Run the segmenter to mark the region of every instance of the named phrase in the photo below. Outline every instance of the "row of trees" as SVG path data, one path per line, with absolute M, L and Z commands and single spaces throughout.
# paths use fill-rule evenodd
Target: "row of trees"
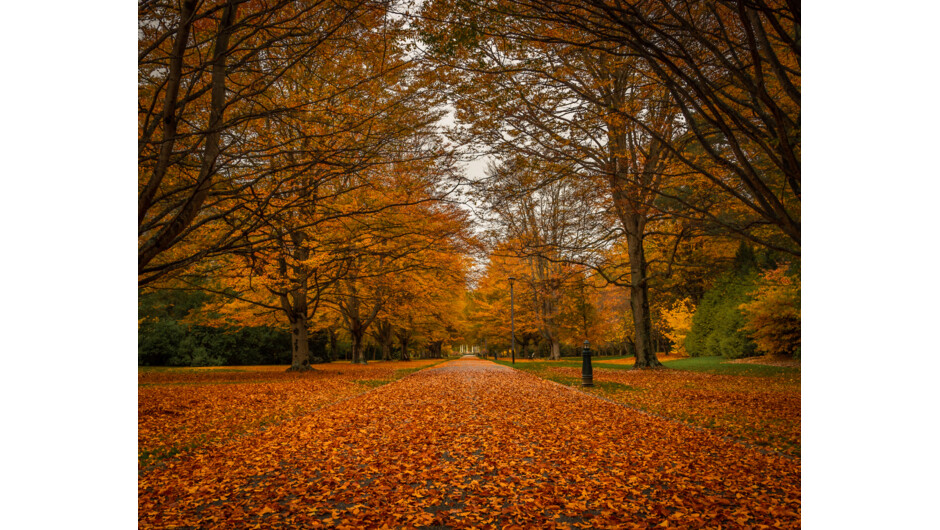
M 465 212 L 447 201 L 457 176 L 454 155 L 439 133 L 437 124 L 446 110 L 435 72 L 416 50 L 407 19 L 390 11 L 391 2 L 372 0 L 249 1 L 243 0 L 153 1 L 139 4 L 139 282 L 144 289 L 186 289 L 213 294 L 211 302 L 189 317 L 193 323 L 214 326 L 290 326 L 291 370 L 306 370 L 310 364 L 309 335 L 312 329 L 345 330 L 351 338 L 353 360 L 364 363 L 364 338 L 372 331 L 387 355 L 394 335 L 403 344 L 405 357 L 410 343 L 419 333 L 437 352 L 453 330 L 450 305 L 460 302 L 467 271 L 468 224 Z
M 698 250 L 688 245 L 676 252 L 684 263 L 694 258 L 711 263 L 709 267 L 697 270 L 677 269 L 669 282 L 654 283 L 651 309 L 651 344 L 655 352 L 669 352 L 685 356 L 720 356 L 735 358 L 764 354 L 782 357 L 800 357 L 800 283 L 798 262 L 774 251 L 755 252 L 750 246 L 728 239 L 705 238 Z M 556 359 L 563 355 L 578 355 L 582 341 L 588 340 L 596 355 L 633 355 L 636 350 L 634 322 L 630 315 L 630 289 L 607 282 L 586 267 L 568 263 L 552 263 L 547 276 L 538 256 L 514 254 L 512 245 L 522 246 L 518 241 L 509 241 L 499 247 L 468 297 L 463 319 L 463 338 L 491 353 L 510 349 L 510 323 L 506 317 L 513 305 L 517 350 L 520 354 Z M 508 277 L 514 278 L 512 302 Z M 660 249 L 651 246 L 651 255 L 659 255 Z
M 627 288 L 637 368 L 660 366 L 655 352 L 654 307 L 675 302 L 687 290 L 696 304 L 714 280 L 714 269 L 730 262 L 737 244 L 731 238 L 742 239 L 798 261 L 800 248 L 800 15 L 798 3 L 722 0 L 678 2 L 646 1 L 624 3 L 599 0 L 548 3 L 525 0 L 437 0 L 421 13 L 423 43 L 446 74 L 459 121 L 451 138 L 497 161 L 473 186 L 479 206 L 489 214 L 491 248 L 526 263 L 539 314 L 539 328 L 556 356 L 555 324 L 560 288 L 572 275 L 591 273 L 595 281 Z M 650 301 L 651 289 L 665 298 L 661 303 Z

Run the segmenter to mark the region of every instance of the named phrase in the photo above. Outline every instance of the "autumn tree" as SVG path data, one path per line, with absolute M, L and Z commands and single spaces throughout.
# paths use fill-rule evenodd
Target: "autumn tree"
M 513 288 L 514 299 L 513 303 L 515 330 L 518 336 L 526 334 L 539 335 L 539 323 L 536 299 L 532 285 L 528 278 L 530 271 L 526 263 L 505 249 L 497 247 L 490 256 L 485 269 L 477 280 L 475 287 L 471 292 L 467 310 L 467 318 L 470 322 L 478 324 L 475 327 L 480 339 L 496 347 L 511 348 L 511 330 L 510 313 L 511 307 L 509 277 L 517 278 Z
M 685 145 L 685 127 L 679 110 L 669 98 L 667 89 L 656 80 L 643 62 L 601 49 L 587 49 L 559 41 L 559 28 L 539 19 L 513 18 L 490 4 L 475 5 L 471 12 L 445 11 L 453 5 L 443 1 L 429 10 L 430 19 L 441 16 L 463 31 L 448 35 L 428 29 L 426 40 L 438 59 L 461 73 L 454 90 L 459 119 L 467 124 L 456 136 L 493 154 L 509 153 L 568 167 L 565 178 L 591 182 L 595 192 L 603 192 L 620 230 L 607 232 L 608 238 L 580 248 L 594 254 L 620 237 L 625 237 L 629 251 L 630 274 L 625 278 L 631 290 L 631 303 L 637 347 L 636 367 L 654 367 L 660 365 L 651 346 L 652 329 L 649 298 L 650 272 L 645 252 L 645 239 L 655 231 L 650 224 L 670 215 L 655 202 L 662 191 L 674 185 L 673 150 Z M 579 263 L 592 266 L 610 281 L 619 282 L 591 259 L 583 258 Z M 560 178 L 549 172 L 535 186 Z M 659 231 L 659 235 L 681 239 L 683 232 L 668 234 Z M 529 39 L 515 38 L 516 34 L 541 36 Z
M 799 358 L 801 342 L 800 276 L 789 271 L 787 266 L 780 266 L 763 273 L 757 283 L 757 289 L 750 294 L 752 300 L 739 306 L 744 315 L 743 329 L 754 341 L 759 352 L 775 356 L 795 356 Z
M 414 99 L 416 91 L 403 89 L 404 70 L 414 63 L 405 54 L 404 28 L 389 15 L 387 2 L 368 0 L 329 0 L 257 2 L 234 0 L 168 2 L 157 0 L 139 3 L 138 124 L 138 275 L 143 286 L 200 261 L 258 244 L 257 232 L 283 212 L 317 198 L 311 187 L 296 180 L 310 180 L 308 170 L 330 167 L 334 174 L 353 173 L 374 160 L 394 128 L 410 128 L 424 120 L 413 114 L 407 121 L 392 117 L 390 110 Z M 360 135 L 358 142 L 348 143 L 348 135 Z M 384 127 L 369 128 L 380 121 Z
M 331 298 L 331 306 L 341 315 L 352 338 L 354 362 L 364 363 L 363 339 L 370 326 L 378 326 L 375 334 L 385 356 L 390 353 L 392 332 L 397 328 L 405 351 L 414 333 L 420 329 L 415 325 L 426 318 L 435 318 L 440 329 L 447 328 L 448 309 L 441 294 L 461 292 L 464 287 L 463 239 L 466 235 L 465 214 L 452 207 L 425 203 L 384 212 L 381 216 L 355 219 L 356 226 L 348 227 L 346 244 L 335 251 L 347 261 L 346 271 Z
M 200 262 L 193 270 L 194 275 L 212 277 L 226 304 L 216 309 L 223 319 L 242 321 L 289 322 L 293 339 L 292 370 L 309 369 L 308 331 L 328 292 L 333 305 L 337 292 L 354 288 L 349 285 L 369 251 L 357 256 L 349 246 L 358 239 L 349 237 L 348 227 L 375 223 L 396 208 L 439 200 L 448 192 L 436 182 L 452 172 L 449 151 L 436 137 L 435 123 L 440 119 L 439 98 L 420 74 L 421 67 L 407 51 L 406 33 L 377 12 L 356 16 L 343 30 L 358 37 L 328 48 L 330 55 L 299 57 L 297 72 L 280 80 L 280 87 L 296 105 L 288 120 L 274 117 L 252 124 L 249 137 L 256 140 L 255 147 L 268 150 L 265 156 L 242 161 L 244 166 L 279 178 L 253 182 L 252 188 L 239 190 L 238 203 L 247 212 L 264 212 L 263 222 L 241 236 L 238 243 L 213 259 Z M 178 246 L 185 251 L 200 243 L 188 240 Z M 393 247 L 389 252 L 404 252 Z
M 447 278 L 462 282 L 464 273 L 461 257 L 466 251 L 465 239 L 469 237 L 466 213 L 441 199 L 450 191 L 442 176 L 455 170 L 447 156 L 418 158 L 409 155 L 371 173 L 369 189 L 349 196 L 350 208 L 371 210 L 375 213 L 342 219 L 332 234 L 340 241 L 331 254 L 345 263 L 345 271 L 330 298 L 330 306 L 341 315 L 353 342 L 353 358 L 355 362 L 364 362 L 362 339 L 375 321 L 385 328 L 379 332 L 384 342 L 388 346 L 393 324 L 402 324 L 398 311 L 428 297 L 415 294 L 421 289 L 433 290 L 432 285 Z M 418 142 L 411 147 L 425 151 L 433 151 L 432 147 Z
M 504 42 L 503 47 L 562 46 L 632 62 L 650 81 L 663 89 L 673 107 L 680 111 L 685 134 L 671 137 L 643 124 L 647 116 L 627 110 L 610 109 L 649 133 L 687 169 L 713 185 L 750 215 L 725 216 L 668 189 L 658 191 L 681 204 L 681 213 L 701 217 L 766 247 L 799 255 L 800 236 L 801 158 L 800 105 L 801 10 L 798 3 L 781 1 L 746 2 L 737 0 L 679 1 L 644 0 L 624 3 L 605 0 L 542 2 L 530 0 L 442 0 L 425 14 L 436 24 L 450 23 L 452 38 L 442 40 L 432 32 L 431 43 L 451 55 L 482 39 Z M 517 61 L 510 66 L 521 71 L 529 66 L 527 61 Z
M 519 278 L 530 286 L 538 320 L 538 332 L 548 344 L 552 359 L 560 359 L 562 324 L 560 318 L 566 305 L 565 300 L 566 286 L 578 272 L 567 261 L 577 257 L 598 238 L 598 218 L 592 215 L 597 210 L 599 198 L 591 194 L 591 188 L 579 188 L 577 179 L 566 178 L 565 172 L 572 170 L 566 166 L 554 166 L 539 159 L 531 159 L 515 156 L 499 163 L 491 164 L 484 178 L 474 182 L 474 195 L 485 208 L 485 221 L 493 227 L 490 231 L 491 246 L 520 259 L 527 269 Z M 575 257 L 569 253 L 577 248 Z

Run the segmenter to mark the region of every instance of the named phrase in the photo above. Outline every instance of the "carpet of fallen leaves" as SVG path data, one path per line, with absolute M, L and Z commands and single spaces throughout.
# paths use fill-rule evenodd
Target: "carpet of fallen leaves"
M 396 527 L 475 528 L 798 528 L 800 524 L 800 467 L 798 459 L 758 451 L 705 430 L 647 415 L 535 376 L 485 361 L 462 360 L 427 369 L 344 401 L 230 441 L 222 447 L 185 454 L 148 469 L 139 478 L 139 528 L 392 528 Z
M 799 375 L 767 377 L 719 375 L 680 370 L 615 370 L 594 368 L 594 380 L 597 385 L 590 392 L 623 404 L 671 419 L 710 429 L 717 434 L 734 437 L 753 445 L 767 448 L 794 456 L 800 456 L 801 434 L 801 399 Z M 560 381 L 580 385 L 581 368 L 559 367 L 547 369 L 551 373 L 561 376 Z
M 176 454 L 197 449 L 223 445 L 234 437 L 246 435 L 276 423 L 308 414 L 319 407 L 360 394 L 378 384 L 387 382 L 401 375 L 440 362 L 435 360 L 419 360 L 407 362 L 385 362 L 362 365 L 339 363 L 318 366 L 315 370 L 303 373 L 287 373 L 284 366 L 237 368 L 174 369 L 162 371 L 140 371 L 138 376 L 138 458 L 140 467 L 144 467 Z

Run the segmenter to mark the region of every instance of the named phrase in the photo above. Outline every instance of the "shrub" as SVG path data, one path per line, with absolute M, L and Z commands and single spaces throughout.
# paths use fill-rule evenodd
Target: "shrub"
M 750 300 L 749 294 L 754 288 L 757 276 L 751 267 L 743 267 L 720 277 L 715 286 L 706 293 L 692 316 L 691 328 L 685 338 L 685 348 L 690 356 L 721 356 L 732 359 L 750 356 L 757 354 L 756 345 L 741 329 L 745 322 L 745 318 L 738 306 Z
M 138 331 L 138 365 L 143 366 L 164 366 L 169 364 L 170 359 L 175 356 L 180 344 L 187 332 L 187 328 L 174 320 L 167 319 L 153 322 L 145 322 L 140 325 Z
M 291 341 L 289 332 L 271 327 L 249 327 L 239 328 L 203 326 L 188 324 L 185 319 L 194 311 L 198 311 L 210 297 L 206 293 L 169 290 L 149 292 L 140 292 L 138 299 L 138 365 L 143 366 L 208 366 L 231 365 L 286 364 L 291 362 Z M 311 343 L 311 351 L 314 356 L 325 358 L 325 336 L 314 334 Z

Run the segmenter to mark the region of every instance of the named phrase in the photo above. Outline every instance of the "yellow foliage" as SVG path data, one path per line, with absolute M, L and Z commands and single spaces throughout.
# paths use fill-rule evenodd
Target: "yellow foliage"
M 665 333 L 666 336 L 673 344 L 671 352 L 676 354 L 688 356 L 688 353 L 685 348 L 685 339 L 692 327 L 692 318 L 695 311 L 695 307 L 689 297 L 681 300 L 677 300 L 669 309 L 661 311 L 661 315 L 668 329 Z

